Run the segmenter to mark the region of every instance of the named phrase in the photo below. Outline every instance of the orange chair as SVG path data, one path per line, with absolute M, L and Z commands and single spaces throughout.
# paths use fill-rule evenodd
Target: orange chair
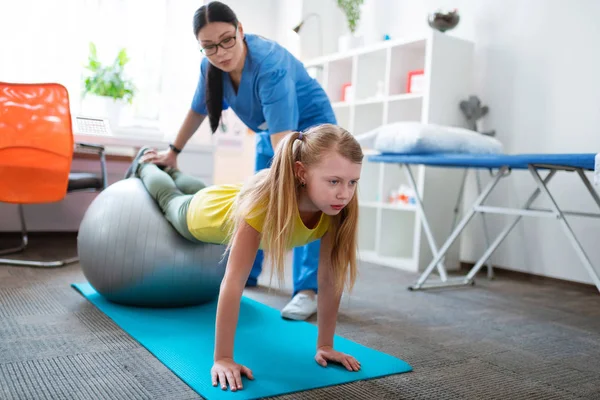
M 22 234 L 22 244 L 15 248 L 0 250 L 0 255 L 22 252 L 27 247 L 28 239 L 23 209 L 24 204 L 48 203 L 61 201 L 69 192 L 82 191 L 102 191 L 107 184 L 105 151 L 103 146 L 83 143 L 74 143 L 68 91 L 63 85 L 52 83 L 37 84 L 0 82 L 0 202 L 17 204 L 20 218 Z M 92 152 L 99 155 L 101 174 L 70 172 L 74 150 L 85 152 Z M 57 267 L 79 261 L 76 257 L 57 261 L 39 261 L 0 259 L 0 264 L 40 267 Z

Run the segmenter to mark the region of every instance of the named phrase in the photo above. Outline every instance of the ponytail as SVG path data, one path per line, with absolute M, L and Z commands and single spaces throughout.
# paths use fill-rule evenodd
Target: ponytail
M 271 280 L 276 269 L 280 285 L 283 281 L 286 253 L 291 247 L 296 214 L 298 209 L 297 197 L 300 183 L 295 173 L 294 166 L 295 162 L 298 158 L 299 148 L 303 144 L 298 140 L 300 132 L 292 132 L 285 137 L 276 152 L 270 168 L 268 179 L 270 198 L 268 204 L 263 227 L 263 238 L 268 247 L 266 253 L 267 259 L 272 266 L 271 273 Z
M 283 139 L 280 151 L 276 152 L 270 168 L 270 177 L 271 191 L 273 198 L 269 205 L 267 216 L 273 215 L 273 221 L 272 242 L 276 248 L 287 245 L 291 235 L 287 235 L 293 229 L 294 213 L 297 208 L 297 191 L 299 186 L 299 182 L 294 171 L 294 164 L 296 159 L 294 149 L 295 142 L 299 135 L 299 132 L 293 132 Z
M 232 239 L 240 225 L 246 219 L 252 219 L 264 214 L 264 220 L 261 232 L 263 245 L 267 259 L 273 267 L 271 271 L 271 279 L 276 270 L 281 285 L 284 277 L 285 257 L 287 252 L 291 247 L 296 215 L 298 211 L 297 194 L 301 184 L 295 174 L 294 165 L 298 159 L 300 148 L 302 144 L 298 139 L 300 134 L 294 131 L 286 136 L 278 147 L 270 168 L 260 171 L 250 185 L 245 186 L 240 193 L 232 210 L 235 222 L 229 233 L 229 238 Z
M 221 118 L 223 105 L 223 71 L 209 63 L 206 84 L 206 105 L 211 129 L 213 134 L 216 132 Z

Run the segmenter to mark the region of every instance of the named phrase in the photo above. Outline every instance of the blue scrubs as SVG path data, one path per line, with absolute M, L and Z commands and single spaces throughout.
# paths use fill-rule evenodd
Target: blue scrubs
M 289 130 L 301 131 L 315 125 L 326 123 L 337 123 L 332 107 L 326 94 L 318 82 L 309 76 L 302 63 L 284 48 L 275 42 L 254 34 L 244 34 L 248 50 L 237 94 L 228 74 L 223 73 L 223 83 L 224 109 L 231 107 L 242 122 L 256 133 L 256 155 L 255 172 L 269 167 L 274 154 L 269 135 Z M 317 291 L 317 276 L 320 241 L 316 241 L 302 247 L 294 249 L 293 277 L 294 281 L 294 296 L 298 291 L 311 289 Z M 200 77 L 192 103 L 192 109 L 199 114 L 207 115 L 205 100 L 205 81 L 208 64 L 208 58 L 202 60 Z M 262 268 L 264 253 L 259 249 L 247 285 L 255 285 Z

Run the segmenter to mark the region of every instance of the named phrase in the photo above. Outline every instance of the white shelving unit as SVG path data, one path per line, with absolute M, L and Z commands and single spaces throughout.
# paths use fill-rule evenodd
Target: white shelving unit
M 306 67 L 325 89 L 332 103 L 339 124 L 357 136 L 385 124 L 400 121 L 416 121 L 453 126 L 465 126 L 464 118 L 459 108 L 459 103 L 473 93 L 473 43 L 432 30 L 426 36 L 382 42 L 370 47 L 359 48 L 345 54 L 334 54 L 305 62 Z M 389 193 L 403 184 L 408 184 L 405 172 L 396 164 L 373 163 L 368 161 L 364 163 L 359 189 L 360 218 L 359 245 L 359 258 L 365 261 L 416 272 L 424 269 L 431 260 L 432 254 L 422 228 L 417 207 L 412 204 L 392 204 L 387 201 Z M 413 166 L 412 170 L 438 248 L 451 231 L 462 171 L 458 170 Z M 424 89 L 418 93 L 406 93 L 408 72 L 423 69 L 425 81 Z M 446 268 L 453 269 L 458 268 L 458 251 L 460 245 L 458 241 L 445 259 Z M 349 83 L 353 86 L 353 99 L 342 102 L 344 85 Z

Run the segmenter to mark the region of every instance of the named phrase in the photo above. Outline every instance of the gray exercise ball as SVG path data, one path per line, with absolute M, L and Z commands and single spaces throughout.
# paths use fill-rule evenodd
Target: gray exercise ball
M 120 304 L 144 307 L 177 307 L 203 304 L 217 298 L 226 265 L 225 246 L 206 243 L 194 243 L 181 236 L 165 218 L 154 199 L 149 195 L 142 182 L 135 177 L 115 182 L 99 194 L 90 205 L 85 214 L 78 233 L 78 252 L 83 273 L 91 286 L 108 300 Z

